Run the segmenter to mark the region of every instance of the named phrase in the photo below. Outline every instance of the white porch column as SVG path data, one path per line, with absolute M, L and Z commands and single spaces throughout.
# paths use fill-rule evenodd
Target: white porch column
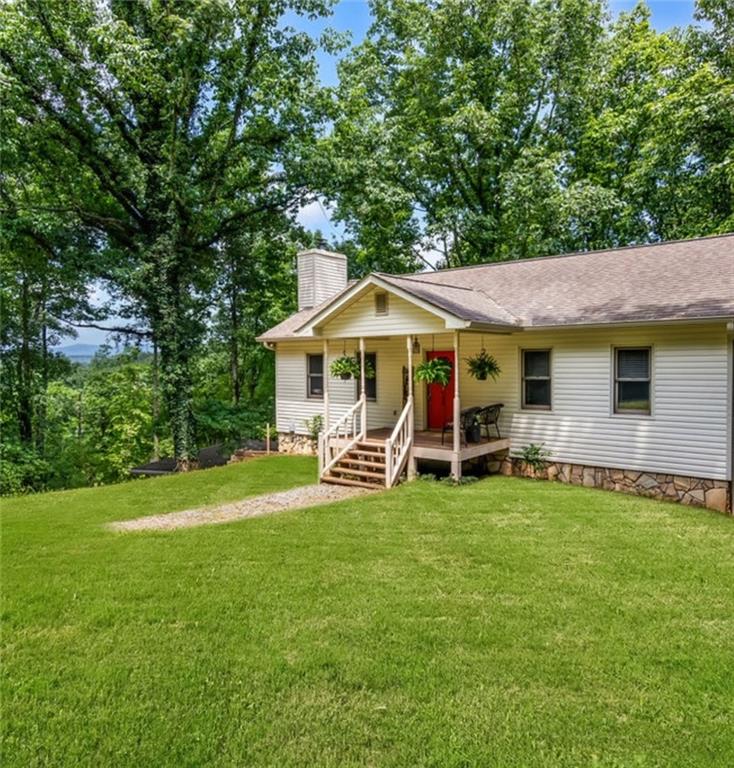
M 407 336 L 407 346 L 408 368 L 408 397 L 411 401 L 413 397 L 413 387 L 412 364 L 412 336 Z
M 360 397 L 365 399 L 365 392 L 366 388 L 365 383 L 366 378 L 365 365 L 365 342 L 364 337 L 360 337 L 359 340 L 360 362 Z
M 408 335 L 406 340 L 407 352 L 408 376 L 408 401 L 411 405 L 411 417 L 408 425 L 411 442 L 414 438 L 414 426 L 415 410 L 413 406 L 413 367 L 412 356 L 413 352 L 412 347 L 413 341 L 412 336 Z M 408 460 L 407 470 L 408 479 L 414 479 L 417 474 L 417 462 L 413 455 L 412 444 L 411 447 Z
M 460 363 L 459 332 L 454 330 L 454 388 L 453 411 L 453 453 L 451 474 L 457 481 L 461 476 L 461 462 L 460 458 L 461 444 L 461 431 L 460 416 L 461 412 L 460 397 L 460 379 L 459 375 Z
M 363 440 L 367 435 L 367 408 L 366 387 L 365 383 L 366 379 L 365 362 L 365 342 L 364 337 L 359 337 L 360 364 L 360 380 L 361 424 L 360 426 Z
M 323 343 L 323 406 L 324 432 L 328 431 L 330 425 L 329 390 L 329 371 L 328 348 L 328 340 L 324 338 Z

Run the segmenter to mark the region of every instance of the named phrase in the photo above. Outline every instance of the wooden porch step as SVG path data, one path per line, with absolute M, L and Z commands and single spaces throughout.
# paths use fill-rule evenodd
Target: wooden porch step
M 384 441 L 371 441 L 367 440 L 356 443 L 356 447 L 351 450 L 359 450 L 364 449 L 370 451 L 376 451 L 384 454 L 385 450 L 385 445 Z
M 385 467 L 385 453 L 375 453 L 365 454 L 360 451 L 351 451 L 345 455 L 338 461 L 351 461 L 357 464 L 367 464 Z
M 349 451 L 347 455 L 374 456 L 374 457 L 385 458 L 385 451 L 377 451 L 368 449 L 354 448 Z
M 380 468 L 384 471 L 386 465 L 385 465 L 384 461 L 376 461 L 367 459 L 351 457 L 352 456 L 345 456 L 337 463 L 342 464 L 353 464 L 359 466 L 363 466 L 375 468 Z
M 322 482 L 332 484 L 352 486 L 367 488 L 372 489 L 383 487 L 383 484 L 374 483 L 361 480 L 355 480 L 329 475 L 322 477 Z
M 342 459 L 336 466 L 340 467 L 343 469 L 352 469 L 366 472 L 372 470 L 373 474 L 381 475 L 379 477 L 385 477 L 385 464 L 378 464 L 373 461 L 351 461 Z
M 345 467 L 340 464 L 338 464 L 331 468 L 330 472 L 337 474 L 355 475 L 360 477 L 371 478 L 384 482 L 385 476 L 385 472 L 375 472 L 362 469 L 357 469 L 350 467 Z

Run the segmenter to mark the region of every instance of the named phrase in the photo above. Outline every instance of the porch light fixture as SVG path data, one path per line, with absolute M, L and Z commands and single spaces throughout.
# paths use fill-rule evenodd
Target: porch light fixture
M 421 349 L 420 343 L 417 337 L 413 337 L 412 346 L 412 350 L 413 354 L 419 354 Z

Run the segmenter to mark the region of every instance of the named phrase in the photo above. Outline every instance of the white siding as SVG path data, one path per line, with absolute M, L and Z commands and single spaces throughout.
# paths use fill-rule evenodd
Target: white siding
M 499 402 L 505 403 L 500 426 L 503 436 L 510 436 L 515 453 L 528 443 L 543 443 L 553 460 L 608 467 L 634 469 L 728 480 L 727 460 L 728 388 L 728 348 L 724 323 L 685 326 L 529 331 L 507 335 L 484 334 L 484 347 L 498 359 L 503 370 L 498 380 L 481 382 L 469 377 L 464 359 L 481 348 L 481 335 L 461 333 L 461 407 Z M 307 340 L 277 344 L 277 429 L 305 432 L 304 418 L 323 412 L 323 402 L 306 399 L 306 352 L 321 352 L 323 341 Z M 652 415 L 614 415 L 612 351 L 615 346 L 652 346 Z M 408 364 L 405 335 L 367 339 L 367 351 L 377 353 L 377 402 L 368 403 L 368 427 L 392 426 L 402 407 L 402 368 Z M 520 406 L 520 350 L 533 347 L 552 349 L 552 411 L 524 411 Z M 356 383 L 329 379 L 333 419 L 356 400 Z M 419 335 L 421 353 L 413 356 L 416 365 L 428 350 L 452 350 L 454 337 L 445 331 Z M 426 413 L 425 385 L 415 384 L 417 430 L 424 428 Z M 356 312 L 354 325 L 334 326 L 357 337 L 360 319 L 374 329 L 382 319 Z M 330 361 L 342 354 L 343 341 L 330 341 Z M 348 354 L 356 351 L 355 341 L 345 344 Z M 391 314 L 396 300 L 391 296 Z
M 329 337 L 387 336 L 399 334 L 437 333 L 445 332 L 446 326 L 444 320 L 393 294 L 389 295 L 388 314 L 376 316 L 373 289 L 345 308 L 321 329 L 322 336 Z
M 322 399 L 307 398 L 307 354 L 321 354 L 323 350 L 323 342 L 306 340 L 297 342 L 282 342 L 277 344 L 276 351 L 276 426 L 278 431 L 287 432 L 294 431 L 299 434 L 307 434 L 306 421 L 316 415 L 324 415 L 324 403 Z M 345 412 L 354 401 L 355 386 L 353 381 L 345 381 L 329 378 L 330 415 L 332 420 Z M 342 353 L 330 348 L 330 362 Z M 328 372 L 328 364 L 324 367 Z
M 514 453 L 529 443 L 544 443 L 553 460 L 608 467 L 636 469 L 727 480 L 727 378 L 728 356 L 725 326 L 721 324 L 653 328 L 565 330 L 484 337 L 485 348 L 499 360 L 503 371 L 497 382 L 480 382 L 470 378 L 462 367 L 462 407 L 489 402 L 504 402 L 501 429 L 511 437 Z M 613 413 L 613 351 L 614 346 L 652 346 L 652 415 L 617 415 Z M 552 411 L 523 411 L 520 405 L 520 352 L 521 348 L 551 348 L 552 386 Z M 462 335 L 462 359 L 481 348 L 481 339 L 473 335 Z

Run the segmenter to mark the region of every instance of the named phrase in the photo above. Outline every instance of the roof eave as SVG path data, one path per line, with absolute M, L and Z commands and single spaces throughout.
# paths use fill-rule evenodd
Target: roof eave
M 336 297 L 334 301 L 325 307 L 313 317 L 294 330 L 297 335 L 308 329 L 317 329 L 335 315 L 341 308 L 357 298 L 371 287 L 375 286 L 392 293 L 408 301 L 443 319 L 447 323 L 447 327 L 465 327 L 467 320 L 410 293 L 384 279 L 379 274 L 371 273 L 357 283 L 349 290 Z
M 517 330 L 531 331 L 556 330 L 560 328 L 599 328 L 636 325 L 659 325 L 682 324 L 698 324 L 714 322 L 720 322 L 725 323 L 734 321 L 734 315 L 714 315 L 710 316 L 655 318 L 641 318 L 625 320 L 595 321 L 566 322 L 555 324 L 527 324 Z

